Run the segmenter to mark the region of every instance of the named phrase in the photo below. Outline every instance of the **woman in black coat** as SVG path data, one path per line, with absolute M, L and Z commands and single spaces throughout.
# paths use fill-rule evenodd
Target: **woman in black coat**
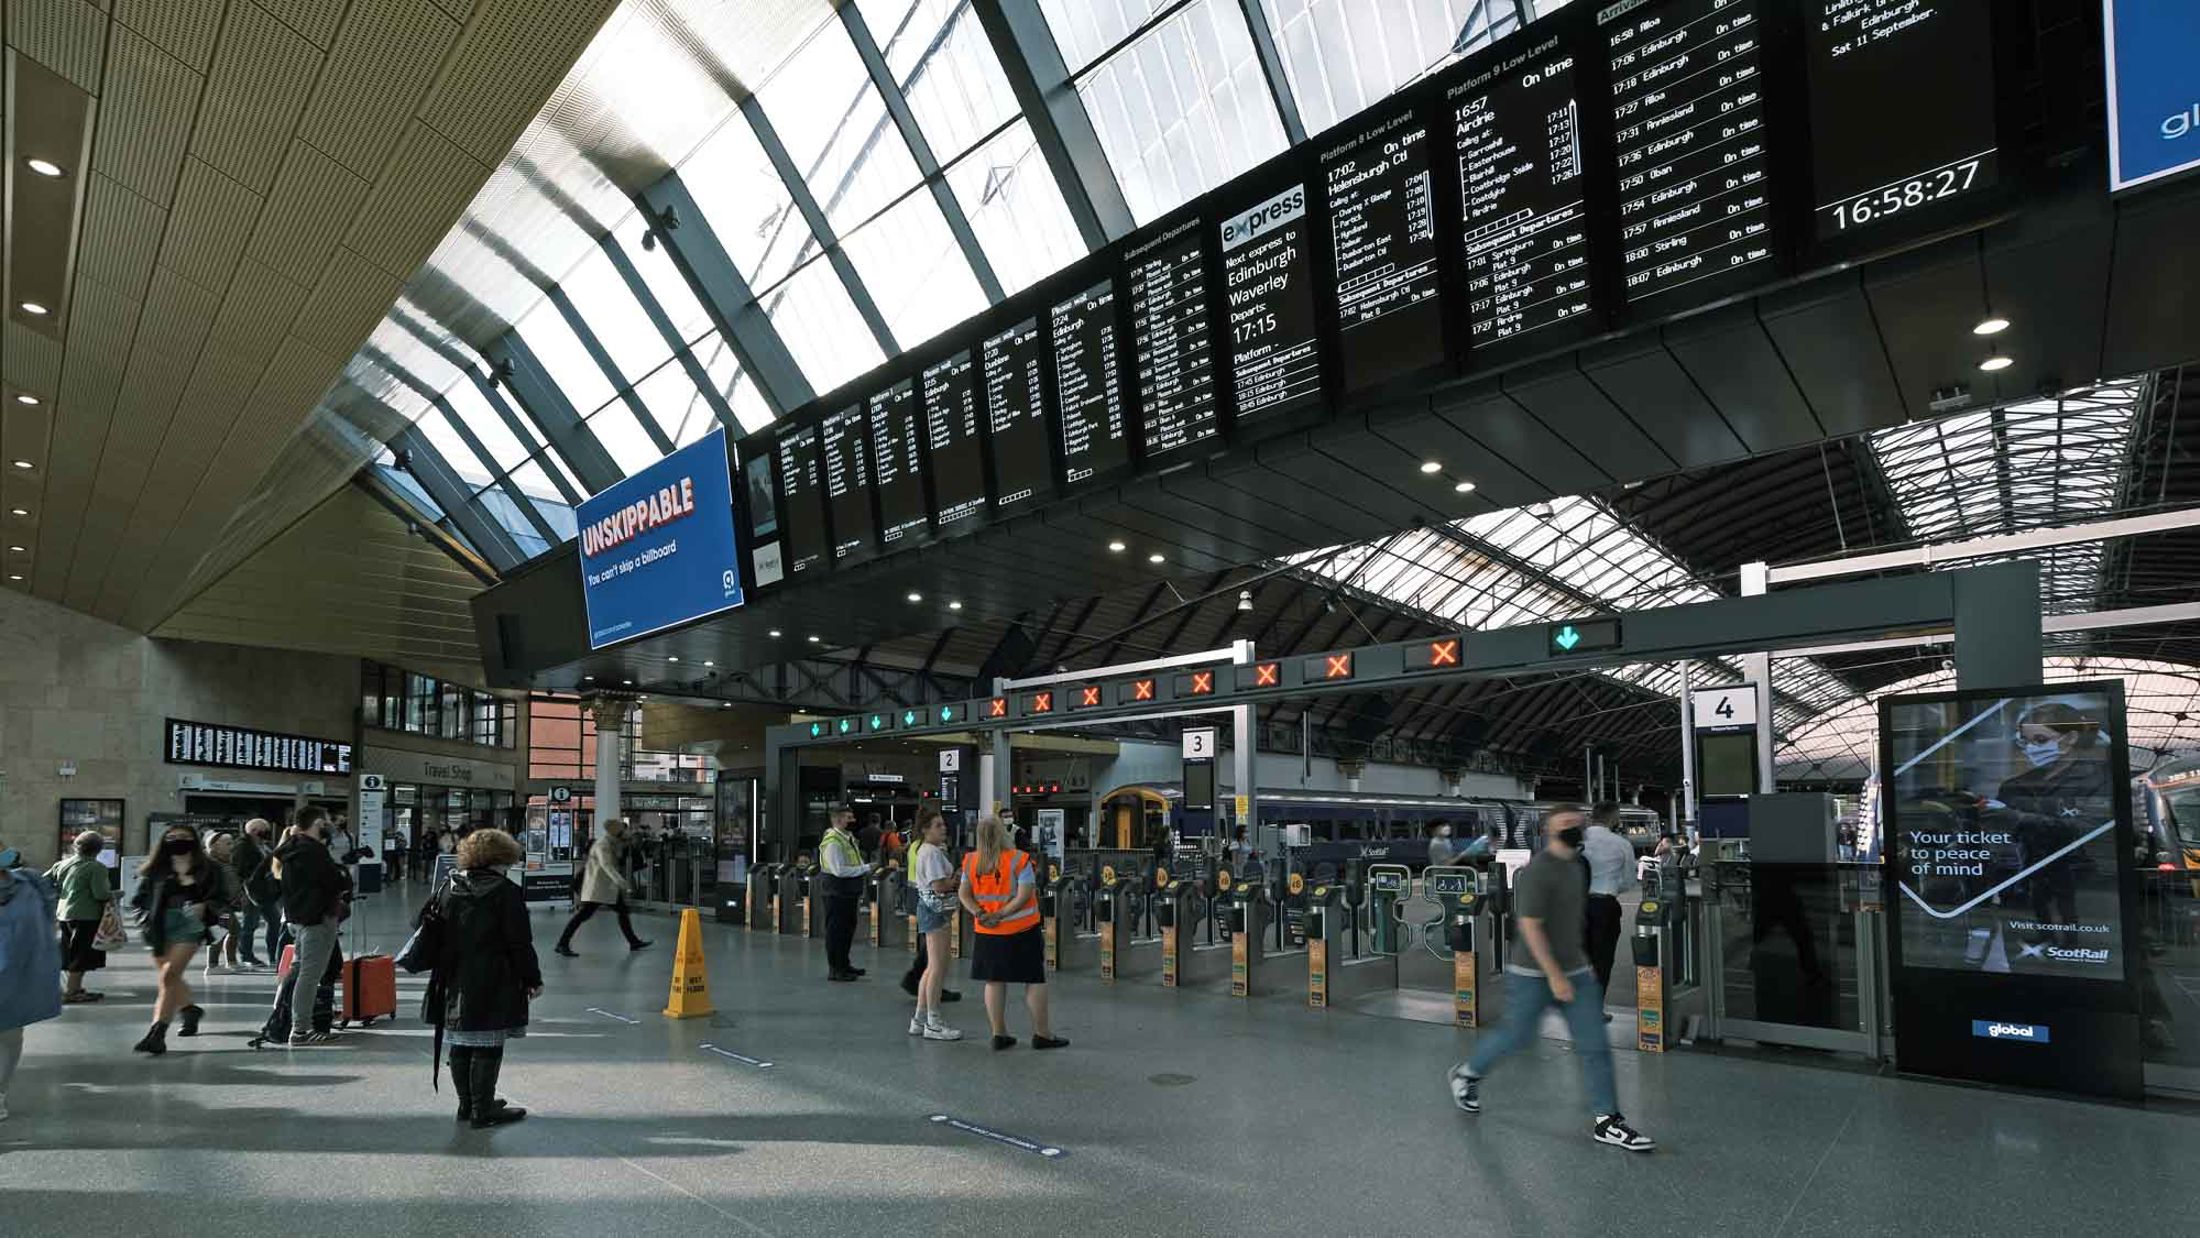
M 495 1096 L 506 1041 L 525 1035 L 530 1001 L 542 992 L 542 980 L 523 893 L 505 875 L 508 867 L 524 860 L 524 851 L 507 832 L 483 828 L 468 835 L 457 849 L 457 876 L 433 899 L 428 912 L 439 920 L 440 945 L 424 1004 L 423 1019 L 439 1029 L 438 1039 L 450 1046 L 449 1061 L 459 1099 L 457 1116 L 479 1130 L 518 1121 L 527 1113 Z

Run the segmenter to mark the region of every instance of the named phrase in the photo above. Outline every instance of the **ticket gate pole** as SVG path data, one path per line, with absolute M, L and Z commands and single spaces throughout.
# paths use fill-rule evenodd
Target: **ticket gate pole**
M 909 925 L 907 919 L 899 913 L 903 893 L 907 887 L 906 879 L 900 868 L 888 868 L 873 874 L 871 881 L 871 944 L 882 951 L 903 945 Z
M 805 909 L 807 905 L 803 880 L 799 864 L 790 863 L 779 866 L 775 909 L 776 931 L 783 935 L 806 935 Z
M 1243 998 L 1251 996 L 1252 978 L 1261 962 L 1266 926 L 1264 916 L 1267 906 L 1264 883 L 1257 879 L 1227 884 L 1231 896 L 1229 926 L 1232 947 L 1231 996 Z
M 1080 896 L 1088 887 L 1083 874 L 1062 871 L 1061 866 L 1050 866 L 1051 878 L 1041 896 L 1042 923 L 1044 927 L 1048 971 L 1084 970 L 1092 966 L 1097 936 L 1084 930 Z M 1090 904 L 1089 895 L 1084 897 L 1084 904 Z
M 1459 866 L 1429 866 L 1423 875 L 1427 896 L 1439 906 L 1446 947 L 1451 951 L 1455 1026 L 1471 1029 L 1480 1026 L 1475 934 L 1476 922 L 1481 912 L 1478 873 L 1472 868 Z
M 1642 900 L 1635 916 L 1632 949 L 1636 972 L 1637 994 L 1637 1050 L 1648 1053 L 1662 1053 L 1670 1046 L 1667 1031 L 1667 986 L 1678 903 L 1655 895 Z
M 1183 881 L 1170 879 L 1165 869 L 1156 874 L 1156 880 L 1165 884 L 1156 910 L 1162 941 L 1162 985 L 1173 989 L 1179 985 L 1181 953 L 1187 946 L 1180 926 L 1187 921 L 1188 903 Z
M 1395 956 L 1400 953 L 1401 928 L 1404 922 L 1404 907 L 1411 880 L 1410 870 L 1403 865 L 1379 864 L 1367 868 L 1369 925 L 1373 953 Z
M 776 927 L 778 874 L 780 865 L 774 862 L 752 866 L 748 875 L 745 914 L 746 927 L 753 931 L 771 931 Z
M 1360 954 L 1355 944 L 1348 953 L 1344 942 L 1347 928 L 1358 910 L 1344 899 L 1345 888 L 1326 884 L 1311 890 L 1306 909 L 1308 1006 L 1316 1009 L 1341 1005 L 1373 991 L 1397 987 L 1397 960 L 1395 955 Z
M 1126 897 L 1128 890 L 1119 884 L 1118 875 L 1111 864 L 1101 869 L 1101 886 L 1095 897 L 1095 913 L 1099 936 L 1099 970 L 1102 981 L 1113 982 L 1117 977 L 1118 959 L 1128 953 L 1129 911 Z
M 826 914 L 824 904 L 827 886 L 822 869 L 813 864 L 806 867 L 803 874 L 803 936 L 815 939 L 823 939 Z

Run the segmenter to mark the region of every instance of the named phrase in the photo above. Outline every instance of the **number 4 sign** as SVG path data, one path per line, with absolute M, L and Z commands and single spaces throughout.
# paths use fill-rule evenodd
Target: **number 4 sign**
M 1695 726 L 1700 729 L 1754 727 L 1758 719 L 1758 687 L 1753 682 L 1728 687 L 1697 691 L 1691 694 L 1692 717 Z

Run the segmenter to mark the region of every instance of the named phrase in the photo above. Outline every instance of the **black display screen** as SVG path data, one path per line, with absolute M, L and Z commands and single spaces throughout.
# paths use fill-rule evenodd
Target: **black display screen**
M 1022 510 L 1051 491 L 1050 449 L 1043 386 L 1044 339 L 1038 320 L 1033 317 L 985 340 L 981 349 L 984 406 L 995 491 L 993 509 L 996 514 Z
M 312 774 L 350 775 L 353 771 L 353 745 L 347 742 L 262 731 L 256 729 L 172 719 L 165 719 L 165 761 L 169 763 Z
M 1612 80 L 1624 292 L 1629 304 L 1638 304 L 1691 288 L 1709 298 L 1722 289 L 1704 282 L 1739 272 L 1755 273 L 1774 264 L 1772 185 L 1762 61 L 1761 0 L 1650 0 L 1612 6 L 1603 13 Z
M 1151 458 L 1214 438 L 1218 428 L 1218 394 L 1214 342 L 1207 297 L 1207 273 L 1199 220 L 1189 221 L 1128 254 L 1128 292 L 1136 382 L 1142 416 L 1142 443 L 1146 457 Z
M 871 556 L 876 549 L 875 524 L 871 504 L 871 471 L 868 457 L 864 409 L 856 405 L 824 417 L 820 427 L 820 453 L 824 477 L 824 490 L 831 518 L 833 534 L 832 556 L 836 564 L 858 562 Z
M 1323 162 L 1334 251 L 1342 378 L 1347 390 L 1356 390 L 1442 362 L 1443 354 L 1438 261 L 1428 125 L 1409 111 L 1327 152 Z
M 869 402 L 869 453 L 874 488 L 878 502 L 881 542 L 888 547 L 924 540 L 929 536 L 929 515 L 923 483 L 923 456 L 915 381 L 905 379 L 872 396 Z
M 1113 281 L 1104 281 L 1051 309 L 1051 333 L 1065 481 L 1072 484 L 1117 470 L 1130 462 L 1125 409 L 1121 385 Z
M 1513 54 L 1446 93 L 1454 131 L 1463 215 L 1461 238 L 1470 344 L 1484 348 L 1592 312 L 1582 127 L 1574 54 L 1553 37 L 1528 50 Z
M 781 503 L 780 524 L 786 540 L 785 572 L 797 576 L 828 566 L 830 553 L 823 473 L 819 450 L 818 427 L 788 428 L 778 443 Z
M 1223 221 L 1220 230 L 1231 381 L 1238 421 L 1293 411 L 1320 401 L 1322 376 L 1304 185 L 1297 184 Z
M 1884 232 L 1925 215 L 1941 215 L 1943 203 L 1987 197 L 1999 180 L 1992 28 L 1989 0 L 1809 0 L 1806 37 L 1815 192 L 1815 231 L 1819 240 Z M 1892 124 L 1887 112 L 1889 83 L 1900 84 L 1903 112 Z
M 967 350 L 924 370 L 921 381 L 926 443 L 932 486 L 935 525 L 942 535 L 967 529 L 984 519 L 986 502 L 983 450 L 978 418 L 977 377 L 973 355 Z

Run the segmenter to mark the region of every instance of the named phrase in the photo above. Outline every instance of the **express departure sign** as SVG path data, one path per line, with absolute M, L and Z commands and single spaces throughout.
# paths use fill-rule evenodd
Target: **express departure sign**
M 887 546 L 924 540 L 929 535 L 929 513 L 924 489 L 922 445 L 914 380 L 905 379 L 888 387 L 869 401 L 868 447 L 880 517 L 881 541 Z
M 780 521 L 786 537 L 785 569 L 789 575 L 799 576 L 820 570 L 831 563 L 824 484 L 819 448 L 819 429 L 815 425 L 788 429 L 778 443 L 781 499 Z
M 824 475 L 824 490 L 833 533 L 832 556 L 836 565 L 864 561 L 875 553 L 875 522 L 871 509 L 871 472 L 867 449 L 864 412 L 858 405 L 827 416 L 820 426 L 820 454 Z
M 995 491 L 993 510 L 997 515 L 1021 510 L 1051 490 L 1051 460 L 1043 379 L 1045 340 L 1037 318 L 1028 319 L 983 341 L 981 352 L 984 410 L 989 430 L 988 441 Z
M 1430 127 L 1413 111 L 1402 112 L 1330 149 L 1322 159 L 1332 237 L 1343 386 L 1357 390 L 1440 364 L 1443 358 L 1435 204 L 1432 188 Z
M 1316 404 L 1321 397 L 1322 374 L 1305 185 L 1296 184 L 1224 220 L 1220 228 L 1230 378 L 1238 423 L 1292 412 Z
M 1114 472 L 1130 463 L 1125 404 L 1121 387 L 1114 285 L 1112 281 L 1104 281 L 1051 308 L 1051 338 L 1065 480 L 1069 485 Z
M 931 476 L 934 520 L 942 536 L 962 531 L 983 521 L 987 494 L 978 408 L 977 376 L 972 354 L 964 350 L 922 372 L 922 396 L 927 457 Z
M 1201 240 L 1200 221 L 1194 217 L 1128 253 L 1127 285 L 1136 387 L 1140 406 L 1144 455 L 1150 459 L 1210 440 L 1217 434 L 1219 405 L 1214 341 L 1209 309 L 1206 255 Z

